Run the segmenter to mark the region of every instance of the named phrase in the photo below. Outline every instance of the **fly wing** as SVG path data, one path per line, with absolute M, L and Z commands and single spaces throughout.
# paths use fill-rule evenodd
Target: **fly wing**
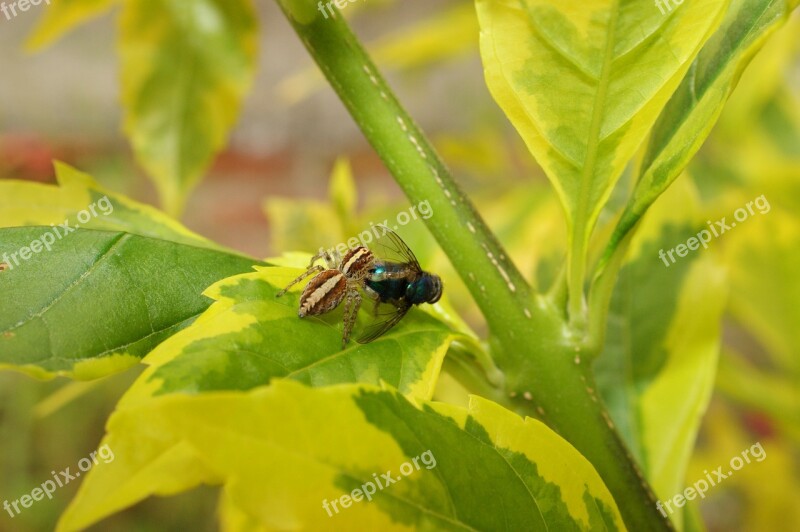
M 411 307 L 411 305 L 394 306 L 390 305 L 380 305 L 384 308 L 390 308 L 393 310 L 380 311 L 373 317 L 371 323 L 364 328 L 362 333 L 357 338 L 357 342 L 363 344 L 371 342 L 384 334 L 401 321 Z
M 404 264 L 421 272 L 421 268 L 414 254 L 401 238 L 393 231 L 383 224 L 375 226 L 379 235 L 374 242 L 368 245 L 373 254 L 380 259 L 387 261 Z

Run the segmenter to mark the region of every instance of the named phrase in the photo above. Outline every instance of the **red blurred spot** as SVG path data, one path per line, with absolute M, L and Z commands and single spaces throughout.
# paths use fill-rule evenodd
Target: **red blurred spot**
M 63 160 L 67 158 L 64 151 L 54 147 L 44 140 L 38 137 L 23 135 L 5 135 L 0 137 L 0 176 L 6 178 L 20 178 L 48 183 L 54 182 L 53 159 L 59 159 Z
M 775 431 L 774 426 L 770 418 L 765 414 L 758 412 L 747 412 L 743 414 L 743 421 L 748 430 L 760 438 L 769 438 L 775 436 Z

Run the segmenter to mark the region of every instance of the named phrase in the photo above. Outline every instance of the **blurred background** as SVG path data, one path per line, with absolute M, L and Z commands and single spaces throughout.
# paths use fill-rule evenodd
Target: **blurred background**
M 759 440 L 767 451 L 767 460 L 746 468 L 708 494 L 698 507 L 708 530 L 800 530 L 800 275 L 800 24 L 796 16 L 755 59 L 708 142 L 682 179 L 696 187 L 711 220 L 764 193 L 775 210 L 759 225 L 731 233 L 713 250 L 728 267 L 730 292 L 717 387 L 686 480 L 696 480 Z M 320 230 L 331 211 L 328 180 L 338 158 L 348 160 L 358 193 L 359 222 L 379 221 L 408 207 L 401 193 L 332 91 L 326 85 L 281 13 L 272 2 L 258 2 L 260 37 L 257 77 L 228 145 L 188 200 L 182 222 L 205 237 L 259 258 L 294 250 L 309 251 L 341 241 L 348 228 L 334 226 Z M 478 28 L 471 2 L 442 0 L 408 3 L 373 0 L 349 5 L 344 13 L 377 60 L 400 99 L 428 135 L 525 274 L 536 284 L 547 287 L 563 254 L 565 233 L 562 211 L 545 177 L 487 91 L 477 46 Z M 100 16 L 40 53 L 27 53 L 24 44 L 47 7 L 44 3 L 10 20 L 0 20 L 0 178 L 54 183 L 52 159 L 62 160 L 88 173 L 107 188 L 157 206 L 157 191 L 137 163 L 122 132 L 114 15 Z M 139 372 L 135 370 L 92 383 L 40 382 L 10 372 L 0 373 L 0 500 L 15 499 L 95 449 L 115 402 Z M 208 487 L 170 499 L 151 499 L 96 526 L 94 530 L 216 530 L 217 489 Z M 451 302 L 476 330 L 484 332 L 482 321 L 470 298 L 420 223 L 402 233 L 423 263 L 452 281 L 447 287 Z M 77 488 L 76 481 L 12 520 L 0 515 L 0 530 L 50 530 Z

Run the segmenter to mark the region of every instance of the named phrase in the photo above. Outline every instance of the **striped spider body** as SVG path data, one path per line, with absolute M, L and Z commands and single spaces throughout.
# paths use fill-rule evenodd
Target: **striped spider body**
M 342 348 L 346 346 L 362 302 L 362 297 L 359 290 L 372 269 L 375 259 L 371 251 L 365 247 L 361 246 L 349 250 L 339 261 L 324 250 L 312 258 L 307 270 L 277 294 L 277 298 L 284 295 L 290 288 L 307 277 L 314 275 L 301 294 L 298 314 L 300 318 L 310 315 L 320 315 L 332 311 L 345 301 L 344 326 Z M 321 259 L 325 261 L 327 268 L 314 263 Z

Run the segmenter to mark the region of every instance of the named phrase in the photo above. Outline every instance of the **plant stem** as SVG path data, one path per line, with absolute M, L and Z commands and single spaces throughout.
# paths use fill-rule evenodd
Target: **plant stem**
M 512 408 L 509 399 L 502 390 L 493 386 L 487 378 L 484 372 L 467 358 L 459 355 L 452 356 L 448 355 L 444 360 L 443 369 L 457 381 L 471 394 L 476 394 L 493 401 L 508 408 Z
M 615 283 L 621 269 L 633 235 L 632 231 L 621 239 L 614 249 L 600 264 L 593 280 L 589 295 L 589 311 L 592 318 L 589 325 L 587 344 L 598 349 L 604 344 L 608 313 Z
M 537 412 L 592 463 L 614 496 L 627 526 L 632 530 L 670 530 L 670 524 L 656 509 L 653 495 L 614 428 L 592 381 L 590 362 L 596 353 L 588 352 L 582 338 L 573 337 L 560 309 L 547 298 L 535 293 L 510 261 L 467 197 L 459 188 L 426 138 L 400 104 L 360 44 L 338 12 L 323 17 L 313 0 L 276 0 L 323 73 L 411 202 L 429 201 L 434 214 L 426 223 L 465 283 L 486 319 L 493 337 L 500 347 L 495 354 L 497 365 L 506 375 L 506 393 L 519 412 Z
M 576 336 L 581 337 L 585 334 L 586 320 L 586 304 L 584 296 L 584 283 L 586 274 L 587 241 L 584 228 L 576 230 L 572 237 L 572 242 L 567 265 L 568 312 L 570 328 Z

